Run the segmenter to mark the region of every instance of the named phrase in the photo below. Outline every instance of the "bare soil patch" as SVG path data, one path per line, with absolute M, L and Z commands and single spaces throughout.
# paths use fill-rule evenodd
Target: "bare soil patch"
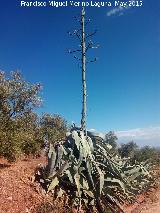
M 24 213 L 35 212 L 36 208 L 42 203 L 48 202 L 47 201 L 47 197 L 42 194 L 40 190 L 40 188 L 38 184 L 33 182 L 31 178 L 38 164 L 45 164 L 46 162 L 45 156 L 40 158 L 36 159 L 29 159 L 25 161 L 20 161 L 16 163 L 12 164 L 7 163 L 4 159 L 0 159 L 0 213 Z

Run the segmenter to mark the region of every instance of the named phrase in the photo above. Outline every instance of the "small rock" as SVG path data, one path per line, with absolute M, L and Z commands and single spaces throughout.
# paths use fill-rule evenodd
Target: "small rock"
M 12 201 L 12 196 L 11 196 L 7 198 L 7 200 Z
M 27 213 L 29 213 L 29 209 L 27 207 L 25 211 Z

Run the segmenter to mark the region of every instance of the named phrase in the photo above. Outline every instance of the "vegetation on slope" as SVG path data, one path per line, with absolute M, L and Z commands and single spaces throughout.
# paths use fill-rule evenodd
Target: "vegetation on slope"
M 34 110 L 41 105 L 42 101 L 40 96 L 41 86 L 40 84 L 33 84 L 24 80 L 20 72 L 11 72 L 9 77 L 5 72 L 0 71 L 0 76 L 0 155 L 6 158 L 10 161 L 14 161 L 23 154 L 27 155 L 32 154 L 36 155 L 40 153 L 41 150 L 44 146 L 44 138 L 49 136 L 49 140 L 53 143 L 61 137 L 63 138 L 66 132 L 67 128 L 67 123 L 63 118 L 58 115 L 54 115 L 44 114 L 41 118 Z

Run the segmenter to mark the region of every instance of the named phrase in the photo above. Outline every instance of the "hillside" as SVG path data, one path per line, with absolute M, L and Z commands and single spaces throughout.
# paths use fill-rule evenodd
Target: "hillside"
M 46 194 L 39 185 L 39 184 L 34 182 L 32 177 L 36 169 L 39 164 L 46 164 L 46 157 L 41 157 L 39 158 L 29 158 L 26 160 L 18 161 L 17 163 L 11 164 L 7 163 L 7 161 L 3 159 L 0 159 L 0 204 L 1 202 L 0 209 L 0 213 L 40 213 L 44 212 L 48 213 L 55 212 L 67 212 L 67 209 L 62 209 L 62 204 L 60 201 L 59 203 L 55 202 L 53 207 L 52 202 L 52 198 Z M 160 213 L 160 188 L 156 189 L 152 189 L 144 196 L 139 197 L 135 204 L 126 208 L 126 213 L 139 213 L 137 212 L 146 213 Z M 49 210 L 41 207 L 47 205 Z M 160 176 L 160 172 L 158 175 Z

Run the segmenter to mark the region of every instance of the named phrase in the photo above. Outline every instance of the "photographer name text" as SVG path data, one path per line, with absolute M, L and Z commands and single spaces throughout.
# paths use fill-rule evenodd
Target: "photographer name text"
M 56 7 L 54 8 L 63 7 L 99 7 L 97 8 L 104 7 L 120 7 L 124 8 L 133 7 L 139 7 L 143 6 L 143 1 L 141 0 L 133 1 L 135 0 L 129 0 L 127 1 L 116 1 L 112 2 L 108 1 L 73 1 L 20 1 L 20 6 L 23 7 Z

